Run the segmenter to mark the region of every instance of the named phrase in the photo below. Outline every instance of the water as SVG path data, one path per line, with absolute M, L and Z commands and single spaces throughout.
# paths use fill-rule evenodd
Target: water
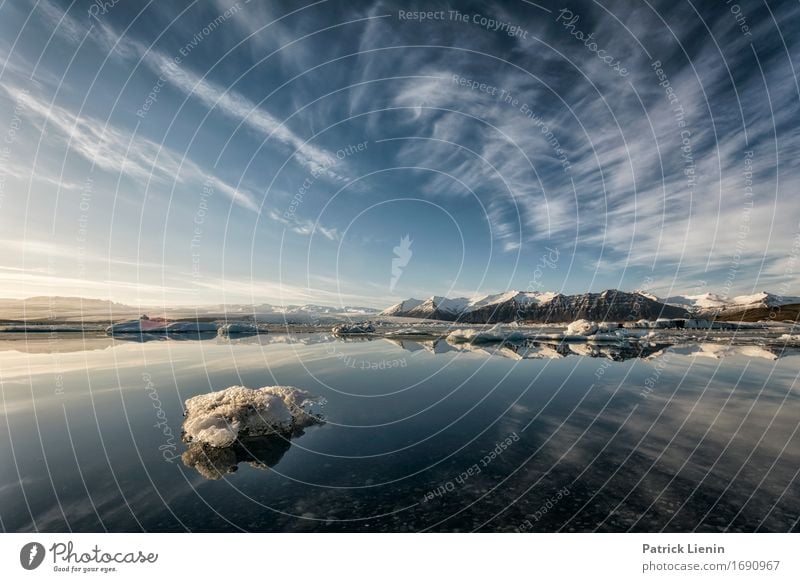
M 789 350 L 774 353 L 756 347 L 718 359 L 688 354 L 692 347 L 663 355 L 658 345 L 639 355 L 612 348 L 529 346 L 456 350 L 442 342 L 343 341 L 321 335 L 296 336 L 298 341 L 276 334 L 238 340 L 124 342 L 107 338 L 64 334 L 50 337 L 7 336 L 0 340 L 0 376 L 3 408 L 0 423 L 0 521 L 4 531 L 646 531 L 795 531 L 799 530 L 800 410 L 796 385 L 800 355 Z M 225 452 L 219 473 L 204 455 L 186 464 L 180 429 L 184 399 L 237 384 L 253 387 L 276 384 L 299 386 L 325 398 L 325 423 L 288 442 L 256 442 Z

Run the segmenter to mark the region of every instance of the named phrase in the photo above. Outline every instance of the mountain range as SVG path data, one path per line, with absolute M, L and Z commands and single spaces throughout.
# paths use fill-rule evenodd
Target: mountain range
M 308 304 L 303 305 L 241 304 L 229 304 L 193 306 L 140 307 L 99 299 L 77 297 L 39 296 L 22 299 L 0 299 L 0 321 L 12 322 L 17 321 L 51 323 L 55 321 L 78 322 L 110 322 L 137 319 L 143 314 L 170 319 L 195 319 L 255 318 L 260 321 L 277 323 L 290 322 L 326 324 L 330 322 L 350 318 L 366 318 L 377 314 L 378 310 L 365 307 L 336 307 Z
M 654 320 L 660 318 L 748 319 L 747 314 L 760 313 L 759 319 L 769 317 L 769 311 L 782 312 L 780 319 L 796 319 L 795 310 L 785 308 L 800 304 L 800 297 L 786 297 L 765 292 L 728 298 L 712 293 L 697 295 L 679 295 L 662 298 L 644 291 L 626 292 L 612 289 L 597 293 L 588 293 L 568 295 L 554 292 L 524 292 L 516 291 L 465 298 L 449 298 L 434 296 L 427 299 L 407 299 L 384 310 L 381 315 L 479 323 L 501 323 L 524 321 L 561 323 L 583 318 L 599 321 L 634 321 L 639 319 Z
M 0 320 L 38 322 L 68 321 L 79 322 L 111 322 L 138 318 L 141 314 L 172 319 L 195 319 L 253 318 L 266 323 L 299 323 L 323 325 L 342 320 L 367 319 L 380 315 L 478 323 L 504 323 L 516 321 L 547 322 L 569 322 L 582 318 L 598 321 L 629 321 L 644 319 L 697 317 L 710 319 L 756 321 L 762 320 L 797 321 L 800 314 L 800 297 L 779 295 L 765 292 L 732 297 L 711 293 L 660 297 L 646 291 L 625 292 L 611 289 L 600 293 L 564 294 L 553 292 L 529 292 L 511 291 L 468 298 L 450 298 L 435 296 L 424 299 L 408 299 L 381 311 L 365 307 L 334 307 L 310 304 L 301 305 L 239 304 L 174 307 L 137 307 L 105 300 L 74 297 L 43 296 L 24 299 L 0 299 Z
M 770 308 L 793 304 L 800 304 L 800 296 L 782 296 L 762 291 L 754 294 L 737 296 L 728 298 L 724 296 L 710 292 L 694 295 L 678 295 L 661 298 L 643 291 L 636 291 L 639 293 L 657 301 L 670 305 L 681 306 L 698 313 L 703 312 L 709 313 L 722 312 L 733 313 L 755 308 Z

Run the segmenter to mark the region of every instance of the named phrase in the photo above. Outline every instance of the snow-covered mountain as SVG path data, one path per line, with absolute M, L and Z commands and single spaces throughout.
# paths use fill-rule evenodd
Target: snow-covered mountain
M 628 293 L 616 290 L 608 290 L 601 293 L 590 293 L 570 295 L 549 292 L 545 293 L 510 291 L 503 293 L 477 296 L 472 298 L 448 298 L 433 296 L 425 300 L 410 299 L 394 305 L 380 314 L 387 315 L 479 323 L 494 323 L 520 321 L 559 322 L 569 322 L 581 318 L 597 320 L 623 321 L 664 317 L 690 317 L 688 311 L 682 307 L 665 304 L 640 293 Z
M 447 298 L 439 296 L 432 296 L 426 300 L 414 299 L 409 299 L 394 305 L 383 311 L 380 315 L 387 315 L 436 319 L 453 320 L 468 313 L 472 313 L 486 309 L 492 309 L 512 302 L 516 305 L 527 305 L 543 303 L 549 301 L 556 294 L 550 293 L 531 293 L 510 291 L 505 293 L 481 295 L 470 298 Z
M 392 316 L 407 312 L 420 306 L 425 301 L 419 299 L 411 298 L 394 305 L 384 310 L 379 314 L 383 315 Z
M 336 307 L 311 304 L 295 305 L 278 305 L 264 303 L 255 305 L 243 304 L 225 304 L 192 308 L 195 311 L 201 314 L 216 315 L 222 314 L 263 315 L 301 315 L 305 316 L 324 315 L 333 315 L 337 314 L 344 315 L 350 314 L 357 315 L 376 315 L 380 310 L 364 307 L 354 307 L 350 306 Z M 175 308 L 184 312 L 187 308 Z
M 92 321 L 97 320 L 107 321 L 114 318 L 137 317 L 139 312 L 136 307 L 106 300 L 76 297 L 50 296 L 39 296 L 22 299 L 10 299 L 0 298 L 0 319 L 27 321 L 34 321 L 41 320 L 51 322 L 58 320 Z
M 800 296 L 782 296 L 762 291 L 754 294 L 729 297 L 713 293 L 707 293 L 696 295 L 678 295 L 661 298 L 645 292 L 638 292 L 654 300 L 670 305 L 684 307 L 692 312 L 705 315 L 724 314 L 731 314 L 754 309 L 779 307 L 785 305 L 800 304 Z
M 377 314 L 379 310 L 366 307 L 336 307 L 308 304 L 303 305 L 245 304 L 225 304 L 190 306 L 132 306 L 105 300 L 76 297 L 43 296 L 24 299 L 0 299 L 0 320 L 25 321 L 31 322 L 44 321 L 51 323 L 58 321 L 104 322 L 104 323 L 138 319 L 143 314 L 175 320 L 200 318 L 207 319 L 249 319 L 254 316 L 260 320 L 281 322 L 290 321 L 314 322 L 319 321 L 344 320 L 348 318 L 368 318 Z

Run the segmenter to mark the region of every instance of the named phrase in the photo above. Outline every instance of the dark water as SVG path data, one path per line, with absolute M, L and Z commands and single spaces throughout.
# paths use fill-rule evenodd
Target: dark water
M 0 339 L 2 403 L 0 426 L 0 517 L 4 531 L 475 531 L 797 531 L 800 514 L 800 401 L 796 384 L 800 353 L 773 353 L 758 347 L 721 351 L 713 345 L 664 352 L 657 345 L 639 355 L 614 348 L 519 346 L 455 350 L 441 342 L 342 341 L 310 335 L 295 343 L 276 335 L 239 340 L 128 342 L 64 337 Z M 237 384 L 255 387 L 275 384 L 299 386 L 325 398 L 325 423 L 288 442 L 260 441 L 213 453 L 222 460 L 191 452 L 179 439 L 184 399 Z

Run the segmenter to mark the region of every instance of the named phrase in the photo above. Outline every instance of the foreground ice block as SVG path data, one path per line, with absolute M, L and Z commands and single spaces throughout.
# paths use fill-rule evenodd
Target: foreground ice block
M 187 400 L 183 431 L 183 441 L 204 443 L 214 447 L 228 447 L 241 438 L 268 435 L 282 435 L 289 438 L 306 427 L 321 422 L 320 417 L 311 413 L 311 406 L 320 400 L 306 391 L 291 386 L 272 386 L 253 389 L 241 386 L 232 386 L 223 390 L 193 397 Z

